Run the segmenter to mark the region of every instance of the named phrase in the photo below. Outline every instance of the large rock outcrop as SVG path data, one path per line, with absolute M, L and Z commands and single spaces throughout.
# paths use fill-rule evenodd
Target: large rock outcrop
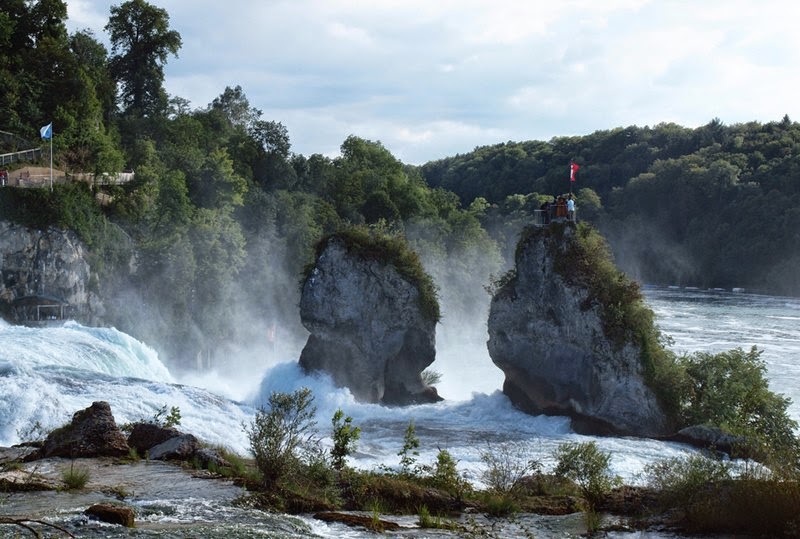
M 424 385 L 420 375 L 435 359 L 435 325 L 437 316 L 425 309 L 420 283 L 402 274 L 394 264 L 385 257 L 386 246 L 355 244 L 347 235 L 339 234 L 327 239 L 319 252 L 314 266 L 303 284 L 300 309 L 302 323 L 311 333 L 300 357 L 300 364 L 307 371 L 322 371 L 330 374 L 337 385 L 348 388 L 357 399 L 363 402 L 394 404 L 405 404 L 440 400 L 434 388 Z
M 2 279 L 0 283 L 0 301 L 4 304 L 6 312 L 13 318 L 15 314 L 12 305 L 21 298 L 32 296 L 50 296 L 64 300 L 69 306 L 69 317 L 91 322 L 102 316 L 105 310 L 102 301 L 89 285 L 93 275 L 88 260 L 87 249 L 74 232 L 51 228 L 44 231 L 26 227 L 0 220 L 0 268 Z
M 517 407 L 534 414 L 565 415 L 573 417 L 573 429 L 584 433 L 653 436 L 665 435 L 669 428 L 667 419 L 650 387 L 645 383 L 641 362 L 642 350 L 629 338 L 613 339 L 603 317 L 608 315 L 596 293 L 581 279 L 568 279 L 565 274 L 582 262 L 584 270 L 592 271 L 591 264 L 586 264 L 586 252 L 575 252 L 577 230 L 574 224 L 556 223 L 548 227 L 526 229 L 517 248 L 516 269 L 497 290 L 492 299 L 488 327 L 489 334 L 488 349 L 493 362 L 504 371 L 506 376 L 503 390 Z

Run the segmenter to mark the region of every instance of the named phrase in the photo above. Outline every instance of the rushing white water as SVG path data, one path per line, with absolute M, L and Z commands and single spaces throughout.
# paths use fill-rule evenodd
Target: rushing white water
M 73 413 L 99 400 L 109 401 L 118 424 L 154 417 L 156 411 L 164 405 L 180 407 L 184 428 L 209 442 L 244 448 L 246 439 L 240 425 L 254 413 L 250 407 L 233 402 L 201 388 L 179 385 L 151 348 L 127 335 L 112 328 L 88 328 L 70 321 L 62 327 L 29 328 L 0 322 L 0 445 L 7 446 L 20 441 L 38 424 L 45 430 L 51 430 L 69 421 Z
M 646 464 L 660 458 L 682 454 L 692 450 L 679 444 L 629 438 L 593 438 L 573 434 L 565 417 L 534 417 L 515 410 L 499 390 L 503 377 L 489 359 L 483 334 L 463 339 L 441 338 L 439 360 L 432 366 L 444 375 L 440 390 L 446 401 L 437 404 L 395 408 L 356 403 L 347 390 L 335 388 L 326 376 L 304 376 L 293 359 L 252 374 L 253 370 L 227 377 L 218 373 L 178 377 L 165 367 L 151 348 L 114 329 L 88 328 L 72 322 L 60 327 L 38 329 L 0 324 L 0 445 L 16 444 L 38 421 L 45 430 L 66 423 L 74 412 L 98 400 L 108 400 L 119 424 L 150 417 L 164 405 L 180 407 L 183 429 L 211 443 L 221 444 L 243 453 L 247 451 L 247 437 L 243 427 L 272 391 L 288 391 L 309 386 L 314 392 L 321 437 L 330 433 L 330 417 L 341 407 L 363 431 L 354 465 L 359 467 L 396 466 L 406 427 L 412 420 L 421 443 L 419 463 L 432 463 L 439 448 L 448 449 L 459 462 L 459 468 L 477 482 L 481 468 L 481 452 L 512 441 L 525 451 L 526 457 L 539 459 L 546 468 L 552 464 L 552 451 L 563 441 L 596 440 L 603 450 L 611 452 L 613 471 L 633 483 Z M 663 331 L 674 338 L 674 347 L 678 352 L 701 350 L 715 351 L 755 345 L 763 349 L 772 389 L 793 398 L 791 417 L 800 420 L 800 300 L 743 294 L 647 288 L 646 296 Z M 219 387 L 239 387 L 238 402 L 220 395 Z M 229 381 L 262 378 L 260 385 Z M 227 397 L 236 392 L 222 390 Z M 217 388 L 216 392 L 198 386 Z

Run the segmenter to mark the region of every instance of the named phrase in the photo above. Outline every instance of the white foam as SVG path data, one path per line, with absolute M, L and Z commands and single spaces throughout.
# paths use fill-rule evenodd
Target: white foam
M 636 481 L 645 465 L 663 457 L 679 455 L 691 450 L 681 445 L 641 439 L 586 437 L 571 432 L 567 418 L 528 415 L 514 408 L 492 380 L 482 391 L 474 391 L 471 380 L 459 377 L 462 372 L 478 373 L 495 368 L 484 353 L 464 355 L 460 363 L 454 356 L 441 363 L 441 371 L 457 398 L 434 404 L 395 408 L 356 402 L 348 390 L 336 387 L 328 376 L 307 376 L 292 357 L 277 364 L 273 358 L 250 358 L 237 370 L 232 367 L 198 375 L 171 375 L 150 347 L 116 330 L 68 324 L 61 328 L 26 328 L 0 323 L 0 446 L 19 442 L 18 431 L 28 429 L 38 420 L 47 429 L 64 424 L 74 412 L 98 400 L 108 400 L 119 423 L 149 418 L 164 405 L 180 407 L 183 429 L 207 441 L 224 445 L 245 454 L 249 447 L 244 427 L 273 391 L 290 392 L 309 386 L 315 397 L 319 435 L 330 445 L 331 416 L 340 408 L 363 429 L 357 455 L 350 463 L 365 470 L 380 465 L 397 466 L 406 428 L 413 420 L 421 445 L 418 463 L 432 464 L 439 449 L 447 449 L 459 462 L 459 468 L 477 481 L 482 467 L 481 452 L 503 443 L 521 444 L 528 455 L 551 467 L 553 451 L 564 441 L 595 441 L 602 450 L 612 453 L 612 469 L 627 481 Z M 800 390 L 800 329 L 792 318 L 800 301 L 739 294 L 715 293 L 713 303 L 697 296 L 708 293 L 646 289 L 646 295 L 664 331 L 675 338 L 675 349 L 712 351 L 754 343 L 763 349 L 772 388 L 796 400 L 789 415 L 800 418 L 797 400 Z M 230 366 L 241 364 L 233 353 Z

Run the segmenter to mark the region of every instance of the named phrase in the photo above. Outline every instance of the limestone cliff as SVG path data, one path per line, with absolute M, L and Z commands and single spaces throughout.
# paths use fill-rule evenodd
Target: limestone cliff
M 530 228 L 523 232 L 516 254 L 516 267 L 495 292 L 490 307 L 488 349 L 493 362 L 505 372 L 506 377 L 503 390 L 518 407 L 530 413 L 572 416 L 575 430 L 588 433 L 654 436 L 665 434 L 670 427 L 654 393 L 644 380 L 642 362 L 643 350 L 618 316 L 623 311 L 617 298 L 605 297 L 597 290 L 605 284 L 594 282 L 592 263 L 594 245 L 585 245 L 577 240 L 582 231 L 572 223 L 556 223 L 548 227 Z M 635 283 L 612 283 L 631 297 L 626 300 L 636 301 L 638 290 Z M 613 278 L 622 281 L 625 277 L 617 271 Z
M 387 249 L 361 237 L 357 243 L 346 234 L 338 234 L 323 241 L 314 265 L 303 284 L 300 306 L 301 322 L 311 333 L 300 357 L 300 364 L 307 371 L 322 371 L 330 374 L 337 385 L 348 388 L 358 400 L 371 403 L 404 404 L 440 400 L 434 388 L 423 385 L 420 373 L 435 360 L 435 328 L 438 312 L 431 312 L 430 297 L 425 297 L 433 290 L 427 290 L 385 256 Z
M 104 315 L 104 307 L 97 293 L 89 286 L 94 277 L 87 258 L 88 254 L 86 247 L 73 232 L 52 228 L 42 231 L 0 220 L 0 270 L 2 274 L 0 285 L 0 300 L 7 315 L 13 319 L 14 313 L 12 306 L 15 300 L 28 296 L 50 296 L 62 299 L 69 304 L 69 317 L 91 322 Z

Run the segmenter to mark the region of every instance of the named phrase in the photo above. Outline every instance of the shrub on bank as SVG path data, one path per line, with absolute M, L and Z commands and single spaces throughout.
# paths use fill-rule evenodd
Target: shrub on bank
M 707 455 L 698 454 L 685 458 L 666 459 L 648 466 L 645 471 L 647 481 L 658 493 L 662 511 L 676 509 L 680 511 L 678 520 L 675 524 L 692 533 L 739 533 L 773 537 L 795 537 L 800 529 L 800 482 L 795 478 L 784 478 L 764 468 L 746 470 L 738 475 L 732 465 Z

